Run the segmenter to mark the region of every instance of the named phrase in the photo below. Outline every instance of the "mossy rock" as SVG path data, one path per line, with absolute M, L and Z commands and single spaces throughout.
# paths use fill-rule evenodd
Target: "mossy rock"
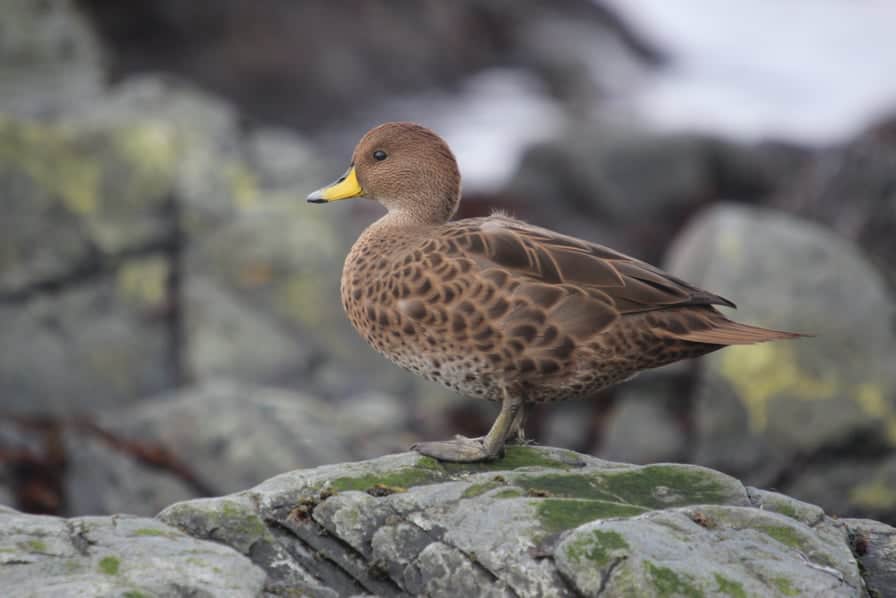
M 235 546 L 282 584 L 299 583 L 313 595 L 308 579 L 287 578 L 274 554 L 276 547 L 292 547 L 284 558 L 316 583 L 344 596 L 354 593 L 452 595 L 447 588 L 465 588 L 476 595 L 511 591 L 519 596 L 557 596 L 571 588 L 580 594 L 647 597 L 836 595 L 861 597 L 861 580 L 843 528 L 806 504 L 745 487 L 736 479 L 703 467 L 675 464 L 636 466 L 613 463 L 559 449 L 510 446 L 504 458 L 481 464 L 446 464 L 412 453 L 285 473 L 235 496 L 176 504 L 160 514 L 163 520 L 186 531 Z M 232 509 L 240 516 L 224 516 Z M 300 555 L 317 555 L 310 561 Z

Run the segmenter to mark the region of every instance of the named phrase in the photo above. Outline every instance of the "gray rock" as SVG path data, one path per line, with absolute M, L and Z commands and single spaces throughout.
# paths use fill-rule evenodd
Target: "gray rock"
M 843 523 L 849 531 L 851 538 L 853 550 L 863 571 L 863 576 L 867 585 L 868 593 L 871 598 L 883 598 L 896 594 L 896 528 L 877 521 L 866 519 L 843 519 Z
M 136 401 L 139 397 L 156 393 L 175 384 L 177 368 L 169 352 L 169 330 L 164 320 L 159 317 L 165 311 L 167 264 L 159 257 L 131 260 L 114 275 L 104 275 L 60 294 L 37 295 L 25 303 L 0 303 L 0 404 L 5 411 L 52 414 L 81 413 Z
M 685 460 L 688 454 L 687 434 L 680 416 L 684 410 L 681 403 L 688 399 L 682 395 L 692 370 L 689 364 L 681 363 L 642 373 L 635 379 L 620 386 L 616 392 L 614 409 L 609 416 L 604 437 L 594 452 L 598 456 L 611 460 L 642 464 L 646 463 Z
M 311 356 L 310 348 L 300 340 L 295 333 L 283 328 L 270 313 L 242 301 L 235 294 L 200 276 L 192 276 L 188 280 L 183 307 L 186 313 L 185 321 L 187 364 L 191 378 L 200 381 L 228 377 L 249 382 L 277 381 L 283 384 L 307 378 Z
M 547 409 L 543 409 L 541 416 L 542 420 L 537 438 L 538 442 L 549 446 L 576 447 L 587 447 L 594 417 L 594 404 L 590 401 L 584 400 L 582 401 L 567 401 L 549 405 Z
M 835 459 L 821 456 L 800 467 L 797 474 L 784 487 L 789 494 L 823 504 L 828 511 L 843 516 L 857 516 L 877 518 L 886 521 L 893 521 L 896 516 L 896 455 L 863 455 L 857 450 L 855 455 L 845 455 Z
M 579 593 L 585 596 L 616 595 L 650 596 L 654 595 L 733 596 L 863 596 L 863 584 L 842 527 L 838 538 L 831 538 L 786 516 L 747 507 L 706 505 L 648 513 L 638 518 L 592 522 L 578 527 L 561 542 L 555 552 L 557 567 Z M 705 550 L 694 549 L 695 545 L 712 548 Z
M 282 474 L 238 495 L 173 504 L 158 517 L 193 536 L 230 545 L 268 572 L 268 588 L 314 596 L 353 595 L 358 594 L 456 596 L 459 590 L 468 595 L 535 596 L 612 595 L 663 596 L 674 595 L 863 596 L 863 583 L 843 525 L 826 517 L 819 509 L 781 495 L 745 488 L 740 482 L 721 473 L 691 465 L 664 464 L 641 467 L 608 462 L 560 449 L 510 446 L 505 459 L 485 464 L 442 464 L 412 453 Z
M 15 500 L 11 486 L 12 485 L 7 466 L 0 467 L 0 506 L 10 506 L 14 505 Z
M 735 315 L 738 320 L 779 329 L 814 333 L 815 338 L 729 348 L 706 357 L 696 393 L 696 461 L 743 476 L 754 483 L 767 484 L 789 470 L 796 455 L 811 456 L 825 450 L 844 453 L 857 441 L 865 452 L 889 450 L 896 417 L 896 374 L 890 358 L 896 348 L 896 337 L 891 326 L 894 302 L 881 277 L 853 245 L 812 224 L 771 210 L 719 205 L 695 219 L 681 235 L 669 253 L 669 270 L 697 285 L 736 301 L 741 307 Z M 826 506 L 830 492 L 801 497 Z
M 10 199 L 0 241 L 0 387 L 4 409 L 53 412 L 92 411 L 156 393 L 180 383 L 183 374 L 180 290 L 175 284 L 181 267 L 179 251 L 187 210 L 207 227 L 232 212 L 247 169 L 239 157 L 239 138 L 233 113 L 225 106 L 191 90 L 155 79 L 134 80 L 86 105 L 79 105 L 50 121 L 8 118 L 0 122 L 0 188 Z
M 0 586 L 7 598 L 35 597 L 180 596 L 209 596 L 256 597 L 261 595 L 265 579 L 264 572 L 237 552 L 220 544 L 198 540 L 156 520 L 128 516 L 92 517 L 70 519 L 22 514 L 0 506 Z
M 163 467 L 143 462 L 122 444 L 113 444 L 103 438 L 77 430 L 65 434 L 65 445 L 67 465 L 63 485 L 65 496 L 64 515 L 103 515 L 115 513 L 125 513 L 144 516 L 153 516 L 171 502 L 194 498 L 202 494 L 196 487 Z M 219 465 L 215 471 L 227 470 L 225 466 Z M 124 442 L 133 442 L 131 438 L 123 437 Z
M 855 139 L 844 145 L 827 149 L 800 171 L 793 182 L 782 189 L 773 199 L 774 205 L 825 225 L 844 237 L 854 241 L 863 248 L 892 284 L 896 282 L 896 241 L 892 232 L 896 224 L 896 126 L 896 113 L 870 127 Z
M 743 146 L 700 135 L 686 134 L 659 134 L 642 129 L 601 123 L 574 121 L 556 139 L 532 146 L 524 156 L 506 194 L 520 200 L 522 213 L 532 212 L 530 219 L 655 261 L 685 218 L 711 198 L 720 196 L 747 201 L 757 200 L 779 186 L 789 172 L 789 167 L 803 159 L 798 151 L 766 146 Z
M 299 392 L 218 380 L 142 401 L 130 409 L 106 412 L 97 422 L 101 435 L 92 429 L 75 427 L 66 433 L 66 477 L 67 515 L 126 513 L 152 516 L 171 503 L 200 496 L 219 495 L 249 487 L 283 471 L 364 457 L 407 448 L 415 439 L 406 433 L 408 422 L 397 399 L 376 393 L 356 398 L 346 410 Z
M 129 122 L 105 126 L 89 124 L 77 119 L 51 123 L 26 120 L 0 119 L 0 186 L 4 193 L 6 217 L 2 226 L 3 236 L 0 242 L 0 299 L 15 299 L 37 286 L 55 281 L 83 279 L 103 270 L 104 262 L 116 262 L 133 254 L 162 254 L 174 235 L 176 225 L 170 214 L 170 193 L 175 147 L 174 128 L 152 122 L 141 114 L 133 114 Z
M 3 18 L 0 22 L 0 113 L 31 116 L 52 114 L 66 109 L 73 104 L 87 101 L 99 95 L 102 89 L 104 73 L 99 44 L 91 28 L 76 8 L 73 0 L 49 0 L 41 2 L 26 0 L 10 0 L 4 3 Z

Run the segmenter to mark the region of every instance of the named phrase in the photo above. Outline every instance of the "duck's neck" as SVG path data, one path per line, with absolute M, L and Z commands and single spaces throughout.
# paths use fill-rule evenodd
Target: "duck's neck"
M 447 219 L 432 217 L 428 215 L 413 211 L 395 210 L 390 210 L 383 216 L 368 227 L 368 230 L 401 229 L 409 230 L 414 229 L 434 227 L 446 223 Z

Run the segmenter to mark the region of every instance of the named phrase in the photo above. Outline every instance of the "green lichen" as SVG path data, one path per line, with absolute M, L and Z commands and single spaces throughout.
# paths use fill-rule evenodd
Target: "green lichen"
M 102 213 L 120 213 L 122 209 L 162 201 L 172 186 L 179 153 L 176 141 L 176 130 L 165 122 L 144 122 L 107 130 L 0 118 L 0 167 L 7 165 L 29 177 L 34 184 L 59 201 L 72 213 L 91 219 Z
M 101 148 L 105 153 L 103 162 L 113 168 L 121 169 L 128 174 L 120 182 L 116 190 L 116 204 L 138 206 L 145 203 L 147 199 L 163 197 L 172 187 L 179 157 L 181 153 L 176 130 L 170 124 L 158 121 L 133 124 L 115 130 L 112 137 L 111 151 Z
M 501 483 L 493 481 L 488 481 L 490 482 L 471 484 L 463 493 L 461 498 L 471 498 L 479 496 L 494 489 L 505 485 Z
M 367 491 L 378 486 L 407 488 L 436 483 L 443 480 L 444 476 L 435 469 L 414 467 L 406 467 L 381 473 L 372 473 L 354 477 L 346 477 L 334 479 L 330 483 L 331 490 L 339 492 L 346 491 Z
M 22 122 L 0 117 L 0 166 L 10 165 L 15 169 L 24 173 L 37 185 L 55 198 L 59 198 L 70 211 L 77 214 L 88 214 L 96 211 L 102 171 L 101 164 L 76 146 L 72 132 L 64 127 L 40 124 L 33 122 Z
M 167 530 L 151 528 L 140 528 L 131 533 L 132 536 L 150 537 L 154 537 L 177 538 L 181 536 L 178 533 L 172 530 Z
M 224 528 L 232 532 L 236 532 L 247 537 L 254 538 L 260 538 L 265 537 L 268 533 L 267 527 L 258 515 L 247 508 L 235 502 L 225 500 L 220 502 L 220 508 L 217 514 L 220 523 L 219 527 Z
M 804 539 L 797 531 L 792 528 L 787 526 L 764 525 L 760 525 L 755 528 L 781 543 L 791 547 L 801 549 L 804 545 Z
M 256 176 L 242 163 L 233 163 L 222 168 L 226 178 L 227 178 L 235 206 L 242 209 L 250 208 L 255 204 L 259 196 L 259 188 Z
M 122 594 L 122 598 L 149 598 L 147 594 L 136 590 L 130 590 Z
M 19 548 L 29 552 L 41 553 L 45 553 L 47 550 L 47 546 L 45 542 L 41 540 L 37 539 L 29 539 L 28 541 L 22 542 L 18 544 Z
M 731 347 L 718 357 L 719 371 L 732 385 L 748 410 L 751 429 L 755 432 L 764 432 L 768 423 L 769 404 L 776 398 L 785 396 L 803 400 L 823 400 L 835 398 L 844 385 L 834 371 L 827 370 L 821 375 L 817 375 L 801 367 L 794 348 L 783 343 L 770 343 L 762 345 Z
M 801 593 L 795 588 L 787 578 L 781 577 L 776 577 L 771 580 L 778 591 L 785 596 L 797 596 Z
M 535 511 L 542 527 L 546 532 L 553 533 L 571 529 L 588 522 L 600 519 L 619 517 L 629 517 L 641 514 L 648 510 L 636 506 L 601 500 L 590 500 L 550 498 L 539 500 Z
M 889 510 L 896 506 L 896 490 L 883 479 L 875 479 L 858 485 L 850 491 L 850 501 L 861 508 L 876 510 Z
M 600 566 L 604 566 L 610 563 L 613 553 L 629 549 L 629 545 L 621 535 L 613 531 L 592 530 L 590 534 L 584 534 L 569 544 L 565 552 L 570 559 L 581 563 L 587 560 L 595 563 Z
M 730 496 L 725 487 L 709 473 L 698 469 L 668 465 L 613 471 L 607 471 L 589 474 L 573 473 L 557 473 L 517 476 L 512 482 L 527 491 L 545 491 L 556 497 L 587 499 L 622 503 L 651 509 L 699 504 L 719 504 L 727 502 Z
M 158 307 L 164 303 L 168 292 L 167 288 L 170 268 L 167 260 L 157 257 L 127 261 L 117 272 L 117 285 L 124 298 L 133 302 L 142 307 Z
M 730 596 L 733 598 L 747 598 L 747 595 L 741 584 L 716 573 L 715 575 L 715 579 L 718 585 L 718 593 Z
M 493 498 L 500 499 L 506 499 L 517 498 L 525 496 L 525 493 L 521 489 L 513 487 L 509 487 L 496 492 L 492 496 Z
M 419 458 L 415 466 L 416 468 L 423 469 L 427 469 L 435 471 L 444 471 L 440 463 L 435 458 L 424 456 Z
M 645 561 L 645 566 L 656 590 L 656 595 L 662 598 L 667 598 L 683 596 L 687 598 L 703 598 L 704 594 L 701 590 L 692 584 L 684 574 L 680 575 L 670 568 L 658 566 L 649 561 Z
M 115 575 L 119 572 L 120 564 L 120 559 L 112 556 L 107 556 L 100 561 L 98 567 L 99 571 L 107 575 Z
M 781 501 L 769 506 L 769 510 L 794 519 L 798 519 L 798 511 L 793 505 L 783 501 Z
M 571 468 L 570 463 L 550 457 L 542 451 L 531 447 L 519 446 L 507 446 L 504 457 L 491 461 L 475 463 L 441 463 L 441 468 L 450 474 L 491 472 L 496 471 L 505 471 L 536 466 L 567 470 Z

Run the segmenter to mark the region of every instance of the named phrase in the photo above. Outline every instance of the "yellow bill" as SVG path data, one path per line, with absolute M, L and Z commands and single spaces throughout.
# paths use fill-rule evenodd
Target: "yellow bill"
M 354 166 L 350 166 L 348 170 L 338 179 L 334 182 L 315 191 L 307 196 L 308 203 L 323 203 L 333 201 L 360 197 L 364 195 L 364 191 L 358 180 Z

